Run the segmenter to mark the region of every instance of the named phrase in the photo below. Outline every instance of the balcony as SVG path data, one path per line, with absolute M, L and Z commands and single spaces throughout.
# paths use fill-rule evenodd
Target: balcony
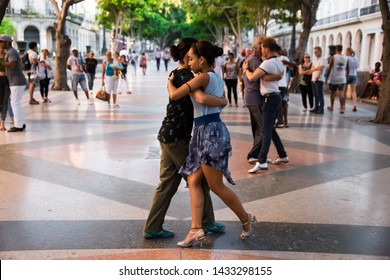
M 353 19 L 357 19 L 359 9 L 353 9 L 355 10 L 350 10 L 350 11 L 339 14 L 334 15 L 329 17 L 318 20 L 314 26 L 318 27 L 319 26 L 327 24 L 336 23 L 341 21 L 345 21 Z
M 363 8 L 360 9 L 360 16 L 364 16 L 380 12 L 380 8 L 379 4 L 377 4 Z M 388 0 L 389 6 L 390 4 L 390 0 Z

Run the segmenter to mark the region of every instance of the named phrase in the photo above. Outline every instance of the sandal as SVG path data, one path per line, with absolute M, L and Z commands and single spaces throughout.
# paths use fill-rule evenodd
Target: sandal
M 252 224 L 257 223 L 259 223 L 258 222 L 255 216 L 253 216 L 250 214 L 248 214 L 248 221 L 244 223 L 242 223 L 242 227 L 243 226 L 250 224 L 251 226 L 250 230 L 248 231 L 243 230 L 240 236 L 242 240 L 243 239 L 244 240 L 248 238 L 252 235 L 254 234 L 254 230 Z
M 205 234 L 202 228 L 191 228 L 189 233 L 191 233 L 193 238 L 189 243 L 185 243 L 185 240 L 181 241 L 177 243 L 177 246 L 183 248 L 193 247 L 194 244 L 198 242 L 200 242 L 200 247 L 202 247 L 202 242 L 205 238 Z

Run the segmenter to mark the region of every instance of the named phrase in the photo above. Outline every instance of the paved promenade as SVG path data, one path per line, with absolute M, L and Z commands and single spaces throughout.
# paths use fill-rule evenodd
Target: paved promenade
M 291 162 L 281 166 L 270 166 L 269 170 L 250 175 L 247 171 L 252 167 L 245 160 L 252 143 L 249 115 L 240 98 L 240 107 L 224 108 L 222 116 L 232 135 L 233 155 L 230 161 L 230 168 L 237 185 L 232 187 L 239 196 L 248 212 L 255 214 L 260 222 L 255 225 L 255 236 L 244 241 L 239 238 L 241 228 L 238 219 L 217 197 L 213 196 L 216 220 L 226 225 L 226 233 L 209 235 L 202 248 L 182 249 L 176 247 L 176 242 L 183 239 L 187 233 L 191 220 L 188 190 L 182 185 L 173 199 L 164 227 L 176 233 L 174 238 L 163 240 L 144 240 L 141 234 L 154 191 L 159 181 L 159 145 L 156 136 L 164 115 L 168 98 L 166 88 L 167 74 L 165 70 L 156 71 L 154 63 L 150 62 L 147 75 L 143 77 L 139 68 L 137 77 L 131 77 L 132 95 L 118 95 L 119 108 L 108 108 L 106 103 L 96 100 L 89 106 L 83 93 L 79 91 L 81 105 L 77 106 L 72 92 L 50 92 L 51 104 L 28 105 L 27 91 L 23 101 L 27 128 L 23 133 L 0 132 L 0 259 L 390 259 L 390 126 L 377 125 L 370 122 L 375 116 L 376 106 L 360 103 L 356 113 L 348 102 L 345 115 L 328 111 L 322 116 L 302 112 L 300 95 L 290 95 L 289 128 L 278 129 Z M 276 157 L 275 148 L 271 146 L 270 157 Z M 94 86 L 97 91 L 101 82 L 99 76 Z M 35 99 L 41 95 L 36 90 Z M 324 96 L 327 104 L 330 96 Z

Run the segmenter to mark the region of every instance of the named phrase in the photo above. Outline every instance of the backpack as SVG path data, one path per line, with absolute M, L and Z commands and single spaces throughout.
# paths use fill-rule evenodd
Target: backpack
M 29 58 L 29 54 L 28 52 L 24 52 L 21 57 L 22 69 L 24 71 L 30 71 L 31 69 L 31 63 Z

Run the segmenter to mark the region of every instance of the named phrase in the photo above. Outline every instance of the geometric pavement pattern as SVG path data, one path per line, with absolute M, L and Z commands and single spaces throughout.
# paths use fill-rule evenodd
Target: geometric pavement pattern
M 108 109 L 105 103 L 96 100 L 89 106 L 80 91 L 81 106 L 76 106 L 72 92 L 49 92 L 52 103 L 33 106 L 27 104 L 27 91 L 23 101 L 27 127 L 24 133 L 0 133 L 0 259 L 9 259 L 236 259 L 390 259 L 390 127 L 369 122 L 375 117 L 376 106 L 360 103 L 356 113 L 348 102 L 345 114 L 327 112 L 322 116 L 303 113 L 299 94 L 291 94 L 289 105 L 289 127 L 278 130 L 290 160 L 288 165 L 270 166 L 269 170 L 253 175 L 246 171 L 252 167 L 245 160 L 252 143 L 249 114 L 239 97 L 240 108 L 227 107 L 223 110 L 222 117 L 232 136 L 233 153 L 229 166 L 236 184 L 230 187 L 237 193 L 248 212 L 255 214 L 260 222 L 256 224 L 254 237 L 244 241 L 239 238 L 241 227 L 237 217 L 216 196 L 212 194 L 216 220 L 226 225 L 226 234 L 209 234 L 202 248 L 180 250 L 175 244 L 185 236 L 189 228 L 191 216 L 188 191 L 183 183 L 172 200 L 164 227 L 175 232 L 175 237 L 167 240 L 145 240 L 142 236 L 143 227 L 158 179 L 160 150 L 156 135 L 164 116 L 167 100 L 166 79 L 169 72 L 153 70 L 151 65 L 146 76 L 139 75 L 130 77 L 133 95 L 118 95 L 119 109 Z M 101 81 L 100 75 L 95 82 L 95 90 L 99 89 Z M 275 148 L 271 146 L 269 157 L 276 157 Z

